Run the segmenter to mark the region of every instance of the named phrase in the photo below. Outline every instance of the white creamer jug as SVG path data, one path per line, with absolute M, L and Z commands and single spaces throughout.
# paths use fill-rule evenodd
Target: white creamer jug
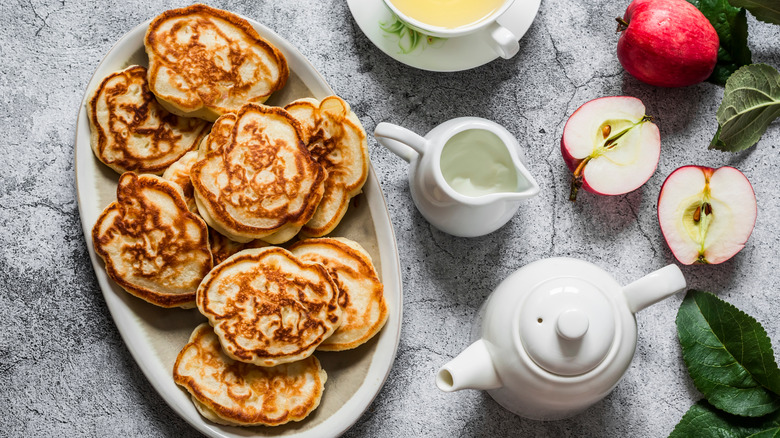
M 472 117 L 464 117 L 450 120 L 436 127 L 423 137 L 402 127 L 384 122 L 377 125 L 374 134 L 379 143 L 409 163 L 409 181 L 412 198 L 422 215 L 437 228 L 452 235 L 464 237 L 475 237 L 493 232 L 508 222 L 518 209 L 522 200 L 538 194 L 540 187 L 522 163 L 518 141 L 505 128 L 489 120 Z
M 687 283 L 677 265 L 669 265 L 624 287 L 619 285 L 607 272 L 588 262 L 570 258 L 550 258 L 528 264 L 506 278 L 486 300 L 475 322 L 473 336 L 477 340 L 459 355 L 440 369 L 436 378 L 436 385 L 445 392 L 466 389 L 484 389 L 505 408 L 518 415 L 533 419 L 550 420 L 568 417 L 580 412 L 605 397 L 617 384 L 628 368 L 635 352 L 637 340 L 635 313 L 684 289 Z

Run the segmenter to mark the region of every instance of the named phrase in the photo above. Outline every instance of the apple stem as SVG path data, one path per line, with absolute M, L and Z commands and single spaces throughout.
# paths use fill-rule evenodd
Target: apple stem
M 618 23 L 616 33 L 619 33 L 624 31 L 629 27 L 629 23 L 625 20 L 623 18 L 617 17 L 616 20 Z
M 581 177 L 573 177 L 571 181 L 570 195 L 569 199 L 571 202 L 575 202 L 577 197 L 578 192 L 580 188 L 582 185 L 582 181 Z
M 570 196 L 569 199 L 570 201 L 575 202 L 577 197 L 578 192 L 581 187 L 583 183 L 582 178 L 582 173 L 586 164 L 592 157 L 587 157 L 580 162 L 575 170 L 574 170 L 571 182 Z

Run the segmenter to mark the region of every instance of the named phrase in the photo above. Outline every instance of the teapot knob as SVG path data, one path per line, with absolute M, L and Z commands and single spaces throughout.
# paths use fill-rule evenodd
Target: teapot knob
M 583 337 L 589 329 L 589 320 L 586 314 L 581 310 L 575 308 L 564 311 L 558 317 L 556 323 L 556 328 L 558 335 L 568 340 L 577 340 Z

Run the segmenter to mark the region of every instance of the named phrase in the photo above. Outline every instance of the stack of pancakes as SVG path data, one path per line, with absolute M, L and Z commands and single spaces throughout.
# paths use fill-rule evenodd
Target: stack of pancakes
M 150 66 L 132 66 L 107 76 L 91 94 L 87 104 L 93 151 L 99 160 L 120 174 L 116 201 L 106 208 L 93 228 L 93 246 L 105 263 L 108 275 L 127 292 L 155 305 L 165 307 L 196 307 L 209 321 L 196 328 L 175 362 L 174 381 L 188 390 L 200 414 L 215 423 L 234 425 L 276 425 L 303 419 L 319 405 L 327 375 L 313 355 L 314 350 L 337 351 L 357 348 L 380 331 L 388 315 L 382 284 L 367 252 L 356 242 L 341 238 L 318 238 L 332 233 L 345 214 L 351 198 L 359 194 L 369 172 L 366 133 L 350 106 L 339 97 L 297 100 L 282 108 L 263 105 L 270 95 L 285 85 L 289 72 L 283 53 L 259 35 L 247 21 L 230 13 L 199 4 L 163 13 L 152 21 L 144 39 Z M 288 250 L 278 246 L 298 236 L 309 239 L 296 241 Z

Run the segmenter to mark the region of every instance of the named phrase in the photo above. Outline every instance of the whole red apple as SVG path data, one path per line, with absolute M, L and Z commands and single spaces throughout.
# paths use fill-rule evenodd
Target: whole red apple
M 701 82 L 708 78 L 716 65 L 719 46 L 718 35 L 708 19 L 694 6 L 685 0 L 634 0 L 628 7 L 618 28 L 621 33 L 617 47 L 617 56 L 624 69 L 639 80 L 652 85 L 666 87 L 679 87 L 691 85 Z

